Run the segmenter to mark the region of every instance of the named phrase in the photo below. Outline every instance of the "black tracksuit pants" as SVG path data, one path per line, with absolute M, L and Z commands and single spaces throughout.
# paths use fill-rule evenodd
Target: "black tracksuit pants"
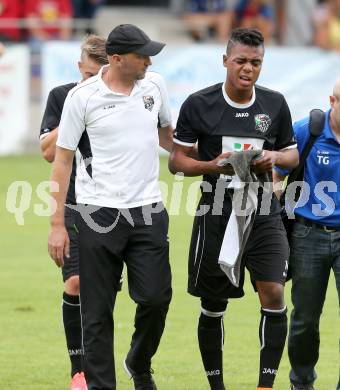
M 163 204 L 158 204 L 122 210 L 109 208 L 80 205 L 77 223 L 79 232 L 80 278 L 80 295 L 82 319 L 85 375 L 89 390 L 112 390 L 116 389 L 113 347 L 113 311 L 124 261 L 127 268 L 129 291 L 130 296 L 137 304 L 135 320 L 135 331 L 132 337 L 131 347 L 127 357 L 129 365 L 135 372 L 142 373 L 150 370 L 151 359 L 157 350 L 165 325 L 165 320 L 172 294 L 171 283 L 171 273 L 169 261 L 168 224 L 168 216 Z

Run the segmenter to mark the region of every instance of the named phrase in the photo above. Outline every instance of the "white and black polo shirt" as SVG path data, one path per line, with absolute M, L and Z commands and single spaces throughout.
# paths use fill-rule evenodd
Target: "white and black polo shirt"
M 77 203 L 91 204 L 100 206 L 116 208 L 128 208 L 141 206 L 160 201 L 161 195 L 158 183 L 159 167 L 158 147 L 159 143 L 158 127 L 168 127 L 171 123 L 171 116 L 165 83 L 159 74 L 152 72 L 147 72 L 145 78 L 136 82 L 134 88 L 129 96 L 111 91 L 102 79 L 103 73 L 107 71 L 108 66 L 104 66 L 97 75 L 72 89 L 69 93 L 65 102 L 60 125 L 57 146 L 74 151 L 78 146 L 82 156 L 81 162 L 77 170 L 76 185 L 76 191 Z

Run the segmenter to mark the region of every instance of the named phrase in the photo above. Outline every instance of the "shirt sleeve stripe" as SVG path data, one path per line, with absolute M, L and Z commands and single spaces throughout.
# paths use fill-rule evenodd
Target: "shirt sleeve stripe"
M 47 137 L 50 133 L 51 132 L 49 132 L 41 134 L 39 138 L 40 140 L 40 141 Z
M 191 147 L 195 145 L 195 143 L 189 143 L 181 141 L 177 140 L 179 139 L 174 138 L 173 141 L 174 143 L 184 146 Z
M 68 145 L 66 145 L 64 144 L 59 141 L 56 144 L 56 146 L 61 147 L 61 148 L 73 151 L 74 151 L 78 148 L 74 148 Z
M 163 122 L 165 123 L 160 123 L 160 128 L 163 128 L 168 127 L 172 125 L 170 122 Z
M 284 150 L 295 149 L 297 148 L 297 144 L 296 143 L 292 145 L 290 145 L 280 150 Z

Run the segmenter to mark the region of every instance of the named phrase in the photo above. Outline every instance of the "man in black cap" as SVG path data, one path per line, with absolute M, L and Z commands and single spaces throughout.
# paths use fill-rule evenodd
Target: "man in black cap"
M 69 354 L 71 365 L 71 378 L 70 390 L 87 390 L 87 387 L 83 372 L 82 339 L 81 319 L 79 295 L 79 269 L 78 236 L 74 228 L 75 219 L 77 214 L 75 210 L 67 208 L 65 212 L 65 225 L 67 229 L 70 240 L 70 257 L 64 259 L 64 264 L 62 268 L 62 273 L 64 284 L 64 289 L 62 301 L 62 317 L 65 333 L 67 349 Z M 54 159 L 55 155 L 55 145 L 58 134 L 58 128 L 60 121 L 65 100 L 69 91 L 79 83 L 74 82 L 55 87 L 50 91 L 40 128 L 40 144 L 42 153 L 45 160 L 51 163 Z M 78 63 L 79 70 L 83 81 L 98 73 L 102 66 L 108 63 L 106 52 L 106 39 L 95 35 L 89 35 L 84 39 L 81 49 L 80 61 Z M 79 159 L 75 158 L 73 164 L 69 187 L 65 203 L 74 205 L 76 204 L 75 191 L 75 178 Z
M 152 41 L 144 32 L 134 25 L 119 25 L 110 33 L 106 43 L 109 65 L 102 68 L 97 75 L 72 89 L 66 99 L 60 124 L 52 176 L 52 180 L 59 184 L 59 192 L 53 193 L 57 207 L 51 219 L 51 231 L 49 237 L 49 253 L 57 265 L 62 265 L 64 256 L 69 255 L 69 243 L 64 224 L 64 203 L 75 149 L 79 148 L 82 158 L 77 174 L 76 188 L 78 217 L 76 225 L 79 233 L 79 253 L 80 295 L 83 331 L 84 369 L 89 390 L 112 390 L 116 388 L 113 348 L 113 310 L 124 261 L 127 267 L 129 290 L 130 296 L 137 304 L 135 327 L 130 350 L 123 365 L 133 380 L 135 390 L 157 390 L 151 374 L 151 359 L 156 352 L 164 329 L 165 320 L 172 293 L 169 259 L 168 226 L 168 215 L 162 203 L 158 180 L 159 167 L 158 144 L 169 151 L 172 146 L 172 132 L 170 112 L 166 87 L 160 75 L 146 70 L 151 63 L 150 57 L 160 52 L 164 44 Z
M 164 43 L 153 41 L 147 36 L 147 34 L 136 26 L 129 24 L 122 24 L 113 29 L 109 35 L 107 41 L 107 52 L 109 55 L 118 54 L 122 54 L 133 53 L 148 56 L 155 56 L 162 50 L 165 45 Z

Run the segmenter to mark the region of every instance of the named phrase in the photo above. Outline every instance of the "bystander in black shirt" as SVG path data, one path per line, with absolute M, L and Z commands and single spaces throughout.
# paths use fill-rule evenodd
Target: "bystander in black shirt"
M 291 147 L 296 146 L 289 108 L 283 95 L 275 91 L 259 86 L 254 87 L 253 96 L 250 102 L 243 104 L 236 103 L 230 100 L 225 91 L 224 83 L 219 83 L 190 95 L 182 105 L 174 135 L 174 142 L 184 146 L 193 146 L 197 141 L 198 145 L 199 160 L 210 161 L 222 153 L 254 149 L 275 150 L 280 150 Z M 214 174 L 203 175 L 203 180 L 211 184 L 214 190 L 220 177 L 224 180 L 230 181 L 231 177 Z M 275 197 L 271 205 L 271 214 L 281 212 L 279 203 Z M 260 188 L 258 212 L 261 205 L 261 192 Z M 225 200 L 230 198 L 226 196 Z
M 41 125 L 40 132 L 40 138 L 47 134 L 59 126 L 60 121 L 65 100 L 69 91 L 77 85 L 77 83 L 70 83 L 56 87 L 50 91 L 47 102 Z M 66 200 L 66 204 L 76 204 L 75 191 L 76 164 L 76 157 L 74 157 L 73 162 L 72 172 Z

